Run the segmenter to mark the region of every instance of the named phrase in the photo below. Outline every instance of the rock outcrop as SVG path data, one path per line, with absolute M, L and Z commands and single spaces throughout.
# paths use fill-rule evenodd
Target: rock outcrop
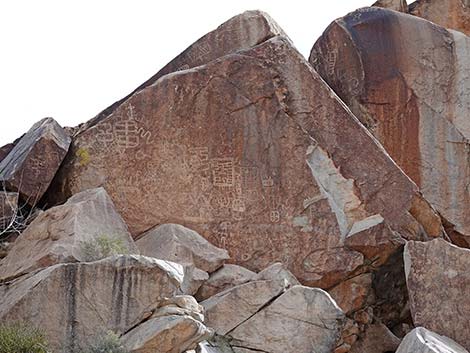
M 40 200 L 48 188 L 68 150 L 71 142 L 71 138 L 59 125 L 56 121 L 51 118 L 46 118 L 33 125 L 29 131 L 23 136 L 0 163 L 0 184 L 3 184 L 8 191 L 18 192 L 25 202 L 33 206 Z
M 467 322 L 470 315 L 470 301 L 467 294 L 470 290 L 470 279 L 468 275 L 468 271 L 470 264 L 470 250 L 459 248 L 442 240 L 437 239 L 430 242 L 407 242 L 404 253 L 406 278 L 410 301 L 410 306 L 413 322 L 417 326 L 422 326 L 439 334 L 451 338 L 466 348 L 470 350 L 470 327 Z
M 468 58 L 470 51 L 470 39 L 461 33 L 447 30 L 423 19 L 393 11 L 374 7 L 358 10 L 333 22 L 314 45 L 309 60 L 316 70 L 344 101 L 358 118 L 380 141 L 391 156 L 419 186 L 427 200 L 431 202 L 448 223 L 448 228 L 455 238 L 470 236 L 470 194 L 467 189 L 470 182 L 470 123 L 468 117 L 470 113 L 470 62 Z M 423 1 L 423 3 L 448 4 L 453 1 Z
M 409 13 L 416 16 L 426 19 L 443 27 L 456 30 L 470 36 L 470 3 L 466 0 L 419 0 L 409 4 Z
M 136 254 L 138 251 L 129 233 L 126 225 L 115 209 L 113 203 L 103 188 L 98 188 L 81 192 L 73 196 L 63 205 L 54 207 L 40 214 L 15 241 L 7 257 L 0 262 L 0 282 L 16 277 L 40 268 L 51 266 L 58 263 L 96 260 L 104 256 L 109 256 L 116 252 L 121 253 Z M 101 254 L 102 249 L 109 253 Z
M 447 337 L 441 336 L 422 327 L 418 327 L 405 336 L 396 353 L 468 353 L 468 351 Z
M 48 338 L 51 348 L 58 352 L 74 353 L 86 346 L 96 333 L 111 330 L 122 335 L 151 305 L 156 305 L 165 298 L 172 297 L 179 293 L 182 280 L 182 269 L 180 265 L 164 261 L 141 256 L 122 255 L 105 259 L 97 262 L 60 264 L 49 267 L 27 278 L 0 285 L 0 322 L 24 321 L 41 328 Z
M 164 76 L 153 84 L 132 95 L 109 116 L 75 136 L 74 147 L 57 178 L 55 192 L 66 196 L 97 185 L 104 185 L 135 237 L 156 224 L 177 223 L 195 230 L 215 245 L 228 250 L 232 262 L 258 272 L 275 261 L 282 261 L 301 283 L 326 288 L 338 283 L 363 265 L 365 256 L 360 252 L 344 247 L 344 241 L 354 224 L 375 215 L 380 215 L 389 228 L 408 239 L 426 239 L 442 235 L 439 217 L 421 196 L 415 184 L 404 174 L 295 49 L 287 38 L 277 36 L 249 49 L 225 56 L 199 67 Z M 89 156 L 86 162 L 79 155 Z

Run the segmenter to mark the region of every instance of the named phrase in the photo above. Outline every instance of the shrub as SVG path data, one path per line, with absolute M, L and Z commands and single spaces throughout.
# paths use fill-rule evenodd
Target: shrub
M 38 329 L 23 323 L 18 323 L 6 324 L 2 323 L 0 326 L 0 353 L 48 353 L 47 342 L 44 334 Z
M 96 261 L 112 255 L 120 254 L 124 254 L 129 253 L 126 246 L 121 238 L 113 237 L 102 235 L 90 241 L 81 241 L 81 251 L 85 261 Z
M 121 344 L 118 335 L 109 330 L 108 332 L 97 337 L 95 342 L 91 344 L 87 347 L 85 349 L 82 353 L 129 353 Z

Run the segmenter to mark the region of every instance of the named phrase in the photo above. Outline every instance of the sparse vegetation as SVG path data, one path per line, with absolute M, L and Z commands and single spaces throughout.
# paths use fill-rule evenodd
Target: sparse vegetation
M 0 324 L 0 353 L 49 353 L 47 346 L 47 341 L 45 336 L 40 329 L 32 327 L 26 324 L 17 322 L 19 323 L 5 324 Z
M 85 349 L 82 353 L 129 353 L 121 344 L 118 335 L 117 335 L 111 331 L 109 331 L 104 334 L 98 336 L 95 342 L 91 344 L 87 347 Z
M 85 241 L 81 242 L 81 250 L 85 261 L 96 261 L 112 255 L 123 254 L 128 253 L 128 250 L 122 239 L 117 237 L 111 237 L 106 235 L 102 235 L 90 241 Z

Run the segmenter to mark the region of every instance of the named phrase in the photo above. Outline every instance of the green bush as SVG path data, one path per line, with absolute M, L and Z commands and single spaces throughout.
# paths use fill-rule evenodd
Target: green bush
M 81 241 L 81 251 L 85 261 L 96 261 L 112 255 L 120 254 L 124 254 L 129 253 L 126 246 L 121 238 L 113 237 L 102 235 L 90 241 Z
M 48 353 L 47 342 L 44 334 L 38 329 L 23 323 L 18 323 L 6 324 L 2 323 L 0 326 L 0 353 Z
M 129 353 L 121 344 L 119 338 L 116 334 L 109 330 L 108 332 L 97 337 L 95 342 L 91 344 L 87 347 L 85 349 L 82 353 Z

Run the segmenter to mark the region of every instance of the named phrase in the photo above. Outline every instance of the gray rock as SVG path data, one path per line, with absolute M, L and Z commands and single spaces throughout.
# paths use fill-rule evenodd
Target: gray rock
M 395 353 L 468 353 L 468 351 L 458 344 L 447 337 L 441 336 L 422 327 L 418 327 L 406 335 Z

